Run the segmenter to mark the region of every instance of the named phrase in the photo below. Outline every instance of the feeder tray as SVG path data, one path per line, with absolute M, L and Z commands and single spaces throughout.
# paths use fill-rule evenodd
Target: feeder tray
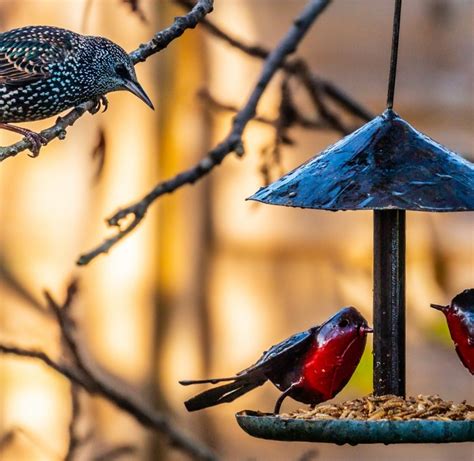
M 284 441 L 292 441 L 330 443 L 341 445 L 346 444 L 352 445 L 381 443 L 386 444 L 420 443 L 474 442 L 474 421 L 433 421 L 419 420 L 397 421 L 381 420 L 377 421 L 341 420 L 336 419 L 319 421 L 315 420 L 306 421 L 301 419 L 287 418 L 247 410 L 238 413 L 236 417 L 238 423 L 243 430 L 250 435 L 259 438 Z

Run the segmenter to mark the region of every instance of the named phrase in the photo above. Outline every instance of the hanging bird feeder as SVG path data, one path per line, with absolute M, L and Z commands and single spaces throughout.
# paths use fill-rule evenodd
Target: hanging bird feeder
M 474 211 L 474 165 L 418 131 L 393 111 L 401 6 L 401 0 L 396 0 L 395 9 L 387 108 L 385 112 L 272 184 L 259 190 L 249 199 L 267 204 L 332 211 L 345 210 L 374 210 L 374 288 L 373 311 L 374 333 L 374 367 L 373 384 L 375 397 L 391 394 L 405 398 L 405 210 L 432 212 Z M 279 440 L 342 443 L 437 443 L 474 441 L 474 420 L 452 421 L 414 420 L 398 421 L 356 421 L 348 419 L 318 420 L 293 419 L 247 411 L 237 414 L 238 424 L 251 435 L 262 438 Z

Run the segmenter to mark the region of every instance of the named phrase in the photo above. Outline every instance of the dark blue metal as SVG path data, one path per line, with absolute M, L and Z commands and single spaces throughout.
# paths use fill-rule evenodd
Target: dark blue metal
M 415 129 L 390 109 L 275 182 L 261 189 L 248 199 L 270 204 L 306 208 L 330 210 L 409 210 L 439 212 L 466 211 L 474 210 L 474 165 Z
M 333 420 L 319 420 L 285 419 L 280 417 L 247 411 L 236 414 L 237 421 L 241 428 L 250 435 L 255 437 L 273 440 L 291 441 L 321 442 L 351 445 L 381 443 L 387 444 L 402 443 L 431 443 L 474 442 L 474 421 L 431 421 L 423 420 L 393 421 L 383 420 L 379 421 Z
M 393 394 L 398 396 L 405 397 L 405 289 L 405 210 L 382 210 L 374 212 L 374 271 L 373 282 L 374 286 L 373 309 L 374 336 L 373 343 L 373 379 L 374 395 L 380 395 Z

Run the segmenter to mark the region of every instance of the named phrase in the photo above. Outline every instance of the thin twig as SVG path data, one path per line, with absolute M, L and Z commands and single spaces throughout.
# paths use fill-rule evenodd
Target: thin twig
M 209 108 L 220 111 L 236 113 L 239 111 L 238 107 L 234 105 L 220 101 L 216 98 L 206 89 L 199 90 L 198 96 L 206 102 Z M 331 127 L 326 123 L 322 121 L 313 120 L 307 117 L 300 112 L 297 107 L 293 104 L 292 109 L 294 112 L 294 116 L 292 121 L 292 125 L 297 125 L 306 129 L 330 129 Z M 274 127 L 278 124 L 278 119 L 273 119 L 266 117 L 257 115 L 251 121 L 257 122 Z
M 145 14 L 142 8 L 139 3 L 140 3 L 139 0 L 122 0 L 123 3 L 128 4 L 132 12 L 132 13 L 136 14 L 141 21 L 145 23 L 147 22 L 147 19 Z
M 28 442 L 33 444 L 34 446 L 38 448 L 47 459 L 52 461 L 55 460 L 62 461 L 62 457 L 39 436 L 27 429 L 22 427 L 14 426 L 9 428 L 7 432 L 2 435 L 0 439 L 0 453 L 9 445 L 15 443 L 15 439 L 21 437 L 25 438 Z M 24 440 L 20 442 L 20 443 L 24 443 Z M 5 458 L 1 457 L 2 461 Z
M 132 231 L 143 219 L 150 205 L 159 197 L 165 194 L 170 193 L 187 184 L 192 184 L 207 175 L 216 167 L 230 154 L 234 152 L 241 157 L 244 153 L 242 135 L 248 123 L 255 115 L 257 105 L 268 84 L 288 56 L 296 51 L 299 44 L 315 20 L 329 4 L 331 0 L 311 0 L 276 47 L 270 53 L 264 63 L 261 74 L 244 106 L 235 117 L 230 131 L 227 136 L 202 159 L 198 164 L 169 180 L 161 182 L 139 201 L 117 212 L 107 220 L 108 225 L 118 227 L 117 233 L 89 252 L 80 256 L 77 265 L 85 265 L 100 254 L 105 254 L 118 242 Z M 133 217 L 132 221 L 124 229 L 120 228 L 121 222 L 128 217 Z
M 129 456 L 134 454 L 137 450 L 136 446 L 125 444 L 127 445 L 122 445 L 114 447 L 94 457 L 93 461 L 111 461 L 120 458 L 124 456 Z
M 31 349 L 26 349 L 10 345 L 0 344 L 0 353 L 8 355 L 13 355 L 25 358 L 29 358 L 38 360 L 65 377 L 71 381 L 78 384 L 90 393 L 96 393 L 89 382 L 76 370 L 72 367 L 60 363 L 55 361 L 42 351 Z
M 172 25 L 165 29 L 155 34 L 153 38 L 148 42 L 140 45 L 137 49 L 128 54 L 134 64 L 145 61 L 150 56 L 164 49 L 174 40 L 179 37 L 188 29 L 193 28 L 208 14 L 213 10 L 213 0 L 199 0 L 185 16 L 176 17 Z M 63 117 L 59 117 L 53 126 L 40 132 L 40 134 L 45 140 L 45 146 L 55 138 L 64 139 L 66 135 L 66 129 L 71 126 L 86 112 L 93 110 L 97 103 L 96 101 L 88 101 L 73 109 Z M 16 143 L 5 147 L 0 147 L 0 162 L 32 147 L 31 141 L 25 138 Z
M 96 164 L 95 171 L 93 177 L 93 183 L 96 184 L 100 181 L 104 169 L 106 158 L 107 146 L 105 132 L 104 128 L 100 125 L 98 132 L 98 138 L 96 143 L 91 153 L 91 157 Z
M 206 108 L 226 112 L 236 113 L 240 110 L 238 107 L 229 103 L 225 103 L 216 99 L 209 91 L 207 88 L 203 88 L 198 92 L 198 96 L 206 103 Z M 251 120 L 263 124 L 271 126 L 275 126 L 276 120 L 266 117 L 257 115 Z
M 318 80 L 305 64 L 300 64 L 299 68 L 302 70 L 297 74 L 305 86 L 316 109 L 321 119 L 327 121 L 327 123 L 342 134 L 346 135 L 350 133 L 351 129 L 345 126 L 338 115 L 336 114 L 328 107 L 323 98 L 323 92 Z
M 70 421 L 68 429 L 69 437 L 68 449 L 64 458 L 64 461 L 73 461 L 78 449 L 81 444 L 81 439 L 78 434 L 77 429 L 78 424 L 80 416 L 80 404 L 79 387 L 76 383 L 71 383 L 70 396 L 71 394 L 71 414 Z
M 44 315 L 50 315 L 50 313 L 45 307 L 15 274 L 10 267 L 7 260 L 0 255 L 0 279 L 17 297 L 23 301 L 25 305 Z

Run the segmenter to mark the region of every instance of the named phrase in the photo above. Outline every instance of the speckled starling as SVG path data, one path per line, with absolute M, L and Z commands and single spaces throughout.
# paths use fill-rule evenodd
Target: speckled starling
M 153 109 L 152 103 L 137 80 L 133 64 L 126 52 L 118 45 L 103 37 L 86 36 L 64 29 L 47 26 L 31 26 L 0 33 L 0 128 L 23 134 L 32 142 L 32 153 L 37 153 L 44 140 L 38 133 L 9 124 L 13 123 L 33 121 L 47 118 L 89 100 L 96 100 L 98 108 L 101 101 L 106 103 L 105 94 L 116 90 L 129 90 Z

